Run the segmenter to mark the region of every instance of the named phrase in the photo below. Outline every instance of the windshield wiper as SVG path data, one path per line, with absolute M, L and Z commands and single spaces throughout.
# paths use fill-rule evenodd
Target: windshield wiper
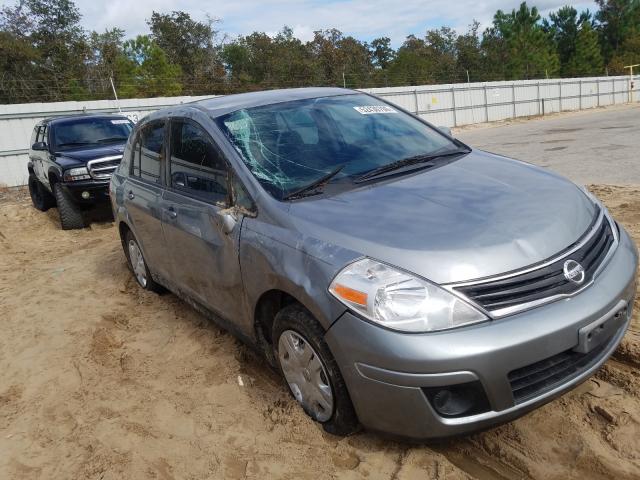
M 459 149 L 438 153 L 417 155 L 404 158 L 371 170 L 357 178 L 356 177 L 355 183 L 360 183 L 381 175 L 412 165 L 427 163 L 440 158 L 470 153 L 470 150 L 464 149 Z M 432 166 L 434 165 L 425 165 L 425 167 Z
M 114 137 L 102 138 L 96 141 L 98 142 L 95 143 L 104 143 L 117 142 L 127 140 L 127 137 L 124 137 L 120 136 L 118 137 Z
M 321 193 L 323 187 L 327 182 L 338 174 L 344 167 L 344 165 L 340 165 L 340 166 L 331 171 L 327 174 L 312 182 L 307 185 L 284 196 L 282 200 L 289 200 L 315 194 Z
M 57 147 L 76 146 L 89 145 L 94 143 L 92 142 L 65 142 L 67 143 L 62 143 L 57 145 Z

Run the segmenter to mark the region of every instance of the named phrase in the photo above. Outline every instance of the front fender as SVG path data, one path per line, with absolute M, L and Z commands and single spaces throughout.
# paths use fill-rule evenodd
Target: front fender
M 243 283 L 249 311 L 246 316 L 252 323 L 257 303 L 263 294 L 271 290 L 280 290 L 295 298 L 310 311 L 324 328 L 328 329 L 347 308 L 328 293 L 329 284 L 342 267 L 360 255 L 329 244 L 312 239 L 274 225 L 261 222 L 257 219 L 245 218 L 243 222 L 240 246 L 240 261 Z M 252 324 L 245 327 L 253 328 Z

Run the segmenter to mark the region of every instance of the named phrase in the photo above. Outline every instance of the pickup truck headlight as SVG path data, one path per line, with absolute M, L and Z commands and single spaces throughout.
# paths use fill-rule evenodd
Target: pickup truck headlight
M 489 320 L 484 314 L 451 293 L 431 283 L 410 274 L 371 259 L 365 258 L 346 266 L 332 281 L 329 290 L 337 299 L 366 318 L 387 328 L 407 332 L 430 332 L 458 327 Z
M 86 167 L 79 167 L 77 168 L 73 168 L 65 171 L 63 177 L 65 181 L 76 181 L 83 180 L 91 178 L 88 171 Z

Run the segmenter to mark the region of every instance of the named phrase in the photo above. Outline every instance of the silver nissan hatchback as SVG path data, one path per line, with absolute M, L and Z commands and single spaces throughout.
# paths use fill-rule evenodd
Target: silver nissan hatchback
M 362 92 L 333 88 L 312 88 L 259 92 L 219 97 L 156 111 L 137 125 L 128 141 L 121 165 L 111 179 L 110 197 L 127 260 L 142 289 L 167 288 L 262 352 L 283 377 L 300 406 L 330 433 L 347 434 L 361 426 L 397 436 L 424 439 L 464 434 L 512 420 L 566 392 L 593 374 L 617 348 L 631 320 L 638 255 L 631 238 L 592 194 L 552 172 L 518 161 L 474 149 L 400 108 Z

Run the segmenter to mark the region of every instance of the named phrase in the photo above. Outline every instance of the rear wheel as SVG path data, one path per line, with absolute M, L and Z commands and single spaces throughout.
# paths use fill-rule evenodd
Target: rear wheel
M 53 190 L 60 218 L 61 224 L 63 230 L 76 229 L 80 229 L 85 227 L 85 221 L 81 209 L 59 183 L 53 183 Z
M 296 303 L 283 308 L 276 316 L 273 328 L 273 349 L 282 373 L 294 397 L 310 417 L 321 423 L 327 432 L 337 435 L 347 435 L 356 432 L 359 426 L 355 412 L 339 368 L 324 339 L 324 330 L 305 308 Z
M 150 291 L 158 292 L 162 291 L 162 287 L 153 280 L 150 273 L 136 238 L 130 230 L 126 230 L 124 246 L 125 253 L 129 266 L 135 277 L 139 285 L 143 288 Z
M 34 207 L 41 211 L 46 211 L 55 205 L 55 200 L 33 173 L 30 173 L 28 183 L 29 191 Z

